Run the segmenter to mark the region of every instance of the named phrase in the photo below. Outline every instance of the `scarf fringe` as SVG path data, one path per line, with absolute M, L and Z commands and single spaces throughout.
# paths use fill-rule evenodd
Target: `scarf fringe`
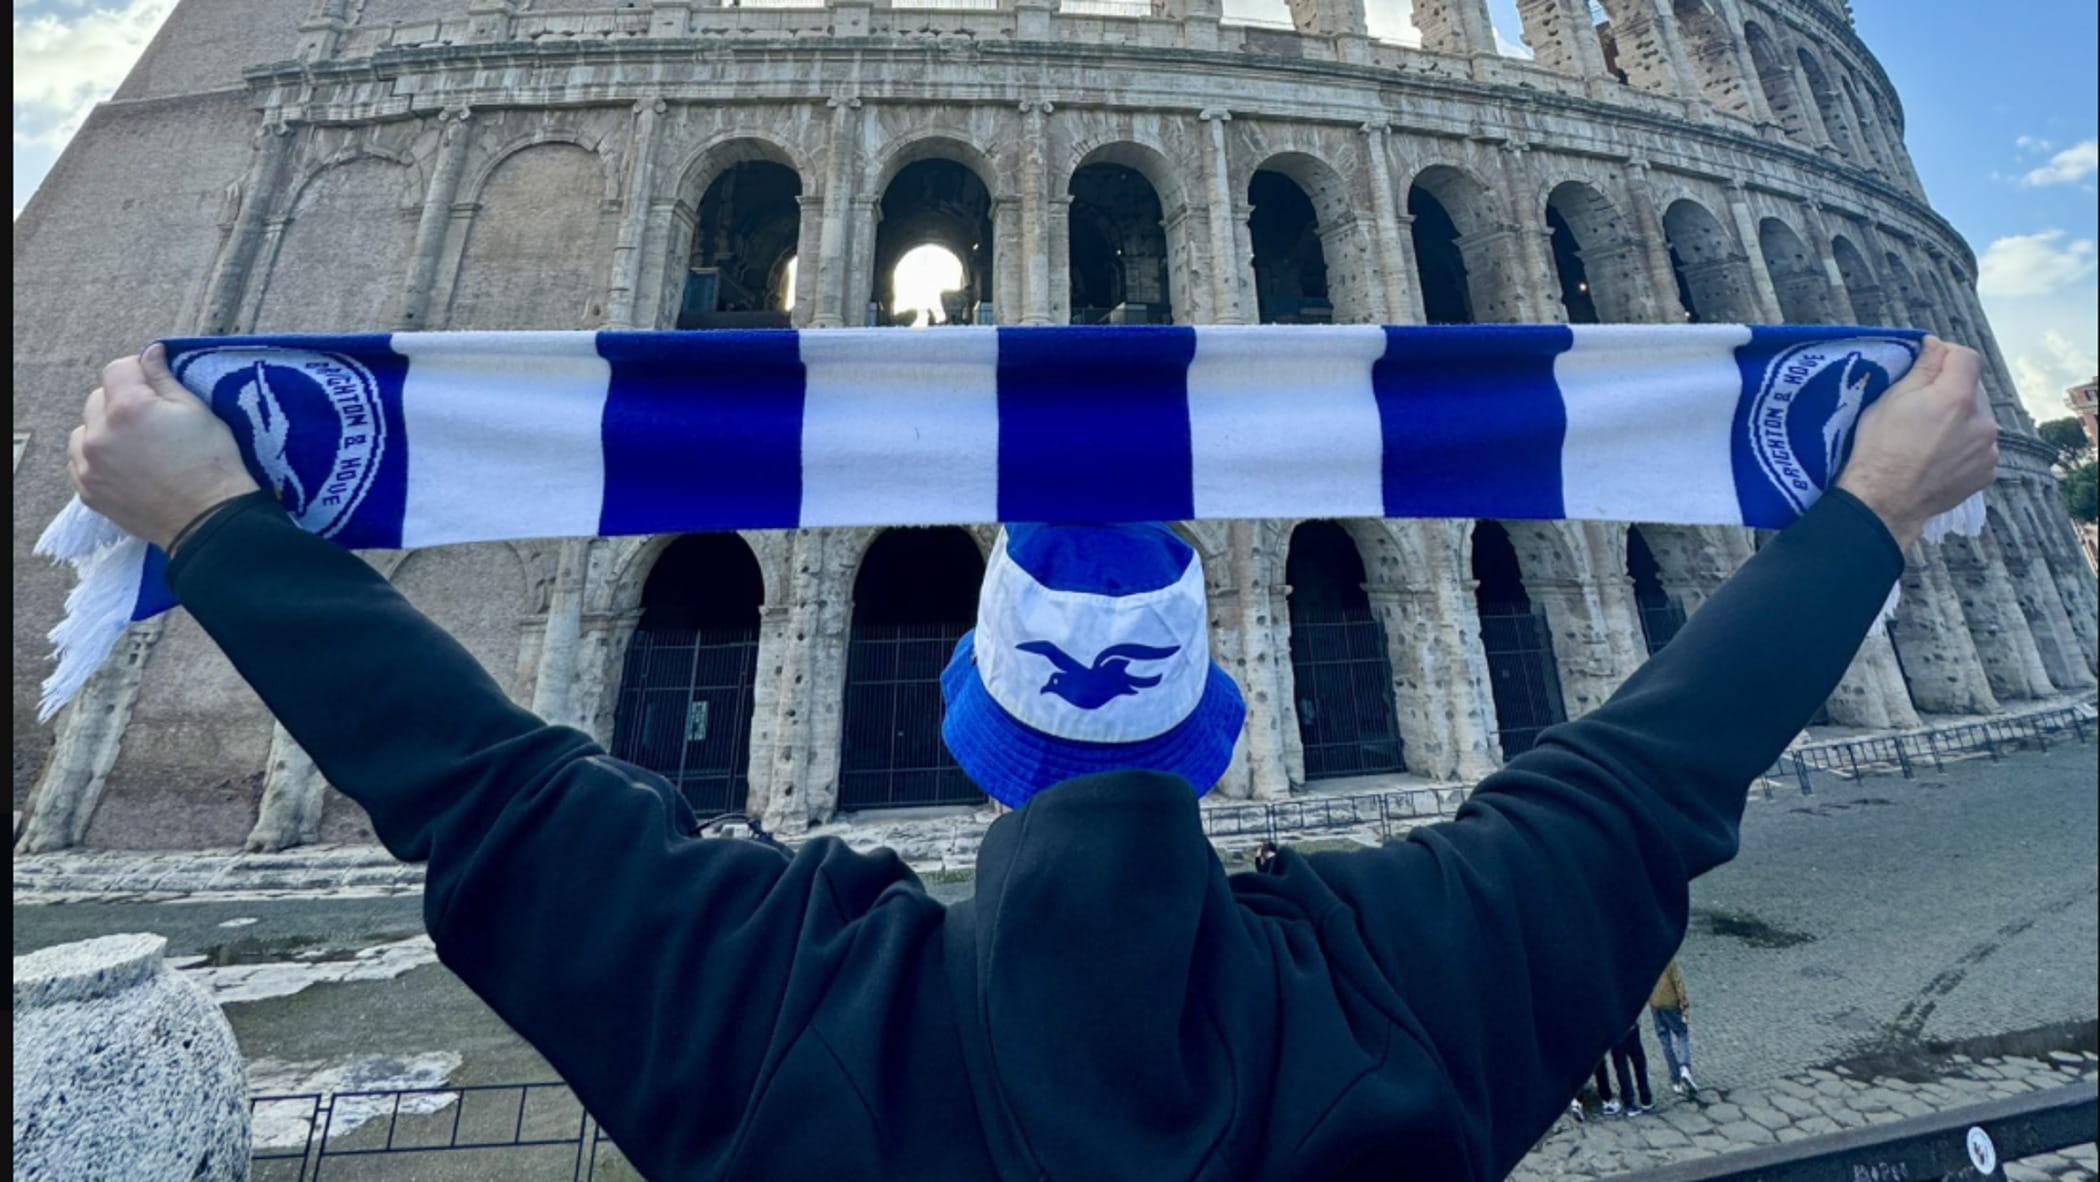
M 68 594 L 62 619 L 47 635 L 54 646 L 55 669 L 41 686 L 38 721 L 46 722 L 74 697 L 104 662 L 129 624 L 138 599 L 148 546 L 75 499 L 66 506 L 35 544 L 35 553 L 73 566 L 78 583 Z

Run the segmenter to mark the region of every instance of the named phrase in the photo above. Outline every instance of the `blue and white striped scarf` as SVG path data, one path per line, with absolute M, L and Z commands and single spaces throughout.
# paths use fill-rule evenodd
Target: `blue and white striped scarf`
M 1858 413 L 1914 362 L 1922 333 L 1836 326 L 1451 326 L 1000 328 L 707 332 L 485 332 L 169 339 L 172 371 L 232 426 L 252 471 L 303 527 L 349 548 L 403 548 L 527 538 L 775 528 L 1011 522 L 1384 517 L 1583 519 L 1782 528 L 1812 504 L 1845 458 Z M 41 705 L 46 718 L 78 690 L 128 624 L 169 609 L 163 556 L 75 502 L 45 531 L 38 550 L 80 568 Z M 1982 518 L 1978 502 L 1963 515 L 1972 533 Z

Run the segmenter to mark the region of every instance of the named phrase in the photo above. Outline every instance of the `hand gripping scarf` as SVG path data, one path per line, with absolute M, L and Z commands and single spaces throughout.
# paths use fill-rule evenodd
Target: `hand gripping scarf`
M 1841 326 L 1445 326 L 1005 328 L 672 332 L 481 332 L 168 339 L 172 372 L 231 425 L 251 471 L 303 527 L 348 548 L 407 548 L 508 539 L 798 527 L 1343 517 L 1574 519 L 1783 528 L 1809 507 L 1843 466 L 1859 413 L 1913 364 L 1922 333 Z M 43 534 L 37 550 L 78 568 L 41 707 L 48 719 L 101 664 L 126 625 L 172 608 L 161 554 L 74 501 Z M 1982 522 L 1980 498 L 1935 524 L 1975 532 Z

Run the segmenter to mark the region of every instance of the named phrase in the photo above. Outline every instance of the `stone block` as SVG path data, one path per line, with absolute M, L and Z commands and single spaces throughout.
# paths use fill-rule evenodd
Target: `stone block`
M 248 1178 L 250 1150 L 245 1064 L 226 1019 L 202 988 L 170 971 L 165 960 L 166 939 L 154 934 L 122 934 L 43 949 L 14 959 L 13 1169 L 16 1182 L 67 1182 L 82 1178 L 165 1179 L 211 1182 Z

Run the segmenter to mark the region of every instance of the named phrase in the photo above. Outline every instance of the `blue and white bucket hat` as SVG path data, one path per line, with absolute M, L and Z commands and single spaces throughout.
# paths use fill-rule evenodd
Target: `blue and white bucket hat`
M 1246 712 L 1237 684 L 1209 658 L 1205 587 L 1201 563 L 1193 549 L 1162 524 L 1062 526 L 1015 525 L 1002 532 L 986 571 L 975 630 L 963 637 L 942 677 L 945 743 L 965 772 L 992 797 L 1017 808 L 1040 790 L 1076 776 L 1119 770 L 1155 770 L 1181 775 L 1201 794 L 1213 787 L 1228 767 Z

